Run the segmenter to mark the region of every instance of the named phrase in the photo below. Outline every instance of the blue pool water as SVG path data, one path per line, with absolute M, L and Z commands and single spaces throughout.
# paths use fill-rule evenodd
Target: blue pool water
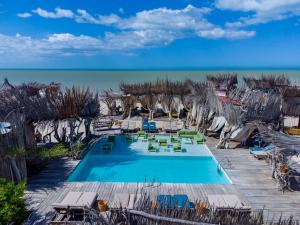
M 172 147 L 162 147 L 158 153 L 148 153 L 147 149 L 148 143 L 143 140 L 137 140 L 132 143 L 127 143 L 120 135 L 117 139 L 113 152 L 104 154 L 100 145 L 104 144 L 100 142 L 96 144 L 80 163 L 68 179 L 71 182 L 146 182 L 179 183 L 208 184 L 229 184 L 230 181 L 223 170 L 218 170 L 217 162 L 205 145 L 193 144 L 182 144 L 182 147 L 186 149 L 186 152 L 175 153 L 168 148 Z

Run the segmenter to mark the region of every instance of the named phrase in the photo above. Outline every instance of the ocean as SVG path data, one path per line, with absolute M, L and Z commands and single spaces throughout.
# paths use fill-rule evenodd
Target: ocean
M 85 87 L 90 87 L 91 90 L 100 92 L 104 90 L 112 89 L 115 91 L 119 91 L 119 83 L 124 82 L 131 83 L 147 81 L 154 81 L 158 79 L 182 80 L 186 79 L 199 80 L 205 80 L 207 75 L 215 75 L 232 72 L 237 73 L 240 80 L 245 76 L 276 75 L 285 75 L 290 78 L 293 83 L 300 84 L 300 70 L 244 70 L 44 70 L 46 69 L 40 70 L 27 69 L 23 70 L 19 69 L 16 70 L 12 69 L 0 69 L 0 85 L 4 78 L 8 78 L 9 82 L 15 85 L 28 82 L 48 83 L 53 82 L 59 83 L 63 86 L 69 87 L 73 85 Z

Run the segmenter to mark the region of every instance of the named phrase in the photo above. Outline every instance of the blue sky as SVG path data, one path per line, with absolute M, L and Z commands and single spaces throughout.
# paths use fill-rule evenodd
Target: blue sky
M 214 0 L 208 1 L 198 0 L 73 0 L 0 0 L 0 68 L 181 68 L 252 67 L 300 67 L 300 0 Z

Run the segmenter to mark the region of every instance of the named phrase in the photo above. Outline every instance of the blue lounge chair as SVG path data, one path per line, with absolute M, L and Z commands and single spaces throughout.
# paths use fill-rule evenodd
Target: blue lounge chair
M 149 131 L 152 132 L 157 132 L 156 122 L 149 122 Z
M 179 207 L 177 208 L 182 208 L 186 207 L 187 208 L 192 208 L 196 207 L 194 205 L 194 203 L 190 202 L 188 196 L 184 194 L 180 195 L 174 195 L 173 198 L 175 202 L 175 206 Z
M 157 197 L 157 201 L 159 205 L 159 207 L 164 208 L 173 208 L 175 207 L 173 197 L 172 195 L 160 195 Z
M 160 207 L 165 208 L 176 208 L 174 207 L 181 208 L 185 208 L 183 207 L 190 208 L 195 208 L 194 203 L 190 202 L 187 195 L 160 195 L 157 197 L 157 201 Z
M 250 147 L 249 150 L 250 152 L 257 151 L 269 151 L 273 149 L 274 147 L 274 145 L 272 144 L 270 144 L 264 147 L 260 147 L 258 146 Z
M 148 131 L 149 129 L 149 123 L 145 121 L 143 121 L 142 126 L 142 130 L 144 131 Z

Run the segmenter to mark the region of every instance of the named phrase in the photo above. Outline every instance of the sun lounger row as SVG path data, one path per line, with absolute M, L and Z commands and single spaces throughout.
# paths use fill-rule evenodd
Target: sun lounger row
M 137 121 L 124 120 L 121 125 L 121 131 L 125 133 L 132 133 L 137 131 L 136 122 Z

